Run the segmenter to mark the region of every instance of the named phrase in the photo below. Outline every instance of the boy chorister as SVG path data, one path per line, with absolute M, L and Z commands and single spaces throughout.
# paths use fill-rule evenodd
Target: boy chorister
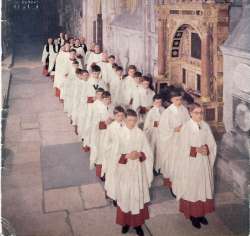
M 110 91 L 112 99 L 112 103 L 117 106 L 118 105 L 122 104 L 122 91 L 123 73 L 123 68 L 120 66 L 115 66 L 114 68 L 115 72 L 112 77 L 110 81 Z
M 55 89 L 55 95 L 60 98 L 60 91 L 63 86 L 64 81 L 65 77 L 67 74 L 67 68 L 66 64 L 68 61 L 70 56 L 69 52 L 70 48 L 70 46 L 68 42 L 66 42 L 64 46 L 60 49 L 59 53 L 56 59 L 56 64 L 54 82 L 53 86 Z
M 99 65 L 101 69 L 101 75 L 99 75 L 103 78 L 102 79 L 106 85 L 107 89 L 109 85 L 109 73 L 108 56 L 106 52 L 102 52 L 101 55 L 101 61 L 97 63 L 98 67 Z
M 177 153 L 179 146 L 180 132 L 181 128 L 185 122 L 187 122 L 190 118 L 188 111 L 182 104 L 182 98 L 180 92 L 177 90 L 173 90 L 171 93 L 171 100 L 172 104 L 162 113 L 159 124 L 159 137 L 158 141 L 159 149 L 159 156 L 161 165 L 161 171 L 164 177 L 164 185 L 169 187 L 171 194 L 175 197 L 172 191 L 172 184 L 175 170 L 176 166 L 176 161 L 179 157 Z
M 68 115 L 69 118 L 71 116 L 72 108 L 72 104 L 74 89 L 74 85 L 76 77 L 76 69 L 80 68 L 79 67 L 79 64 L 77 60 L 75 60 L 72 62 L 72 66 L 70 68 L 69 73 L 65 82 L 64 87 L 64 113 L 65 111 Z
M 149 218 L 149 214 L 147 205 L 150 201 L 149 190 L 153 177 L 153 154 L 144 133 L 137 126 L 137 113 L 129 108 L 126 113 L 125 125 L 120 132 L 119 139 L 119 145 L 118 164 L 116 178 L 116 188 L 117 210 L 116 223 L 122 226 L 122 234 L 127 233 L 130 227 L 134 227 L 138 235 L 144 235 L 143 231 L 141 227 L 144 224 L 145 220 Z
M 193 226 L 197 228 L 201 228 L 201 224 L 207 225 L 208 223 L 205 215 L 214 211 L 215 210 L 213 196 L 214 187 L 213 176 L 213 169 L 216 156 L 216 143 L 210 128 L 207 123 L 202 120 L 202 109 L 200 105 L 195 103 L 190 106 L 191 119 L 183 125 L 180 134 L 180 139 L 178 144 L 179 152 L 179 159 L 177 175 L 173 187 L 175 190 L 179 204 L 179 210 L 183 213 L 185 217 L 191 220 Z
M 122 86 L 123 94 L 123 104 L 126 108 L 131 107 L 133 101 L 132 98 L 132 92 L 136 84 L 134 80 L 136 70 L 137 70 L 136 66 L 132 65 L 131 64 L 128 68 L 128 74 L 123 80 Z
M 155 94 L 152 84 L 152 82 L 151 78 L 147 76 L 143 76 L 141 86 L 139 87 L 137 92 L 133 100 L 132 107 L 134 107 L 138 113 L 139 115 L 139 119 L 142 125 L 143 121 L 144 123 L 145 116 L 150 109 L 151 109 L 153 102 L 153 97 Z
M 125 112 L 124 108 L 120 106 L 116 106 L 113 113 L 114 115 L 114 121 L 108 126 L 107 131 L 105 142 L 105 154 L 102 167 L 102 172 L 105 173 L 105 183 L 104 187 L 106 191 L 106 195 L 111 199 L 113 200 L 114 206 L 116 206 L 116 190 L 115 186 L 116 176 L 116 172 L 118 164 L 119 154 L 119 135 L 124 124 Z
M 70 49 L 69 56 L 68 60 L 67 58 L 64 65 L 64 71 L 65 75 L 63 79 L 63 81 L 61 85 L 60 94 L 60 99 L 63 100 L 64 100 L 65 94 L 65 90 L 67 90 L 67 85 L 68 77 L 72 67 L 72 63 L 76 60 L 76 50 L 72 49 Z
M 82 69 L 83 69 L 84 64 L 85 52 L 83 48 L 80 43 L 80 40 L 78 39 L 76 39 L 73 48 L 74 49 L 76 50 L 76 56 L 77 60 L 79 63 L 79 68 Z
M 74 87 L 73 99 L 72 108 L 71 122 L 74 127 L 75 125 L 75 132 L 77 136 L 78 134 L 78 125 L 77 127 L 78 121 L 78 113 L 81 99 L 82 91 L 86 89 L 86 84 L 83 77 L 84 75 L 83 76 L 84 71 L 81 69 L 77 69 L 76 72 L 77 79 L 75 80 Z
M 109 92 L 108 91 L 104 91 L 101 96 L 101 100 L 96 100 L 94 104 L 93 103 L 92 114 L 92 119 L 91 124 L 92 128 L 90 138 L 90 145 L 91 149 L 90 158 L 90 170 L 91 168 L 92 170 L 95 165 L 96 171 L 96 176 L 104 180 L 104 174 L 105 174 L 102 170 L 102 166 L 105 154 L 105 137 L 107 132 L 106 132 L 108 125 L 112 122 L 113 118 L 113 107 L 111 104 L 111 97 Z
M 85 151 L 89 151 L 90 149 L 90 135 L 89 137 L 91 126 L 90 128 L 92 106 L 95 100 L 96 90 L 99 88 L 106 89 L 106 85 L 105 84 L 100 77 L 101 68 L 97 65 L 92 65 L 91 68 L 91 75 L 89 79 L 88 80 L 86 94 L 87 92 L 87 114 L 85 128 L 86 135 L 84 139 L 84 149 Z
M 158 152 L 157 142 L 158 138 L 158 128 L 161 115 L 163 113 L 164 109 L 162 105 L 162 99 L 160 95 L 154 95 L 153 100 L 153 106 L 149 111 L 146 116 L 143 129 L 148 140 L 154 155 L 154 175 L 158 175 L 158 172 L 161 166 L 160 161 L 157 154 Z
M 94 52 L 91 52 L 89 55 L 87 63 L 87 70 L 89 71 L 91 70 L 91 66 L 94 64 L 97 64 L 102 61 L 101 54 L 101 50 L 99 45 L 95 45 L 94 50 Z

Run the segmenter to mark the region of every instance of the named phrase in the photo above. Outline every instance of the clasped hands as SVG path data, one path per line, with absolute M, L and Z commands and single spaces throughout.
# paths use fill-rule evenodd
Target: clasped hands
M 205 156 L 209 155 L 208 154 L 208 149 L 206 145 L 202 145 L 201 147 L 196 147 L 197 154 L 198 153 L 202 155 Z
M 131 152 L 127 154 L 126 153 L 126 158 L 131 160 L 135 160 L 140 158 L 141 156 L 141 152 L 133 151 Z

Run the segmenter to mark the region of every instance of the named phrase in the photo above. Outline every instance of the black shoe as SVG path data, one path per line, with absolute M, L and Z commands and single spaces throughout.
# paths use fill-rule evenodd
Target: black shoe
M 142 226 L 137 226 L 139 227 L 135 227 L 135 228 L 137 235 L 142 236 L 144 236 L 144 233 L 142 228 L 140 227 Z
M 103 182 L 105 182 L 105 176 L 101 177 L 100 176 L 100 180 Z
M 117 201 L 113 200 L 113 206 L 116 207 L 117 207 Z
M 159 175 L 159 171 L 157 172 L 154 168 L 153 171 L 154 176 L 158 176 Z
M 200 217 L 198 218 L 200 223 L 204 225 L 208 225 L 208 223 L 207 219 L 203 216 L 204 217 Z
M 170 190 L 170 192 L 173 198 L 176 198 L 176 196 L 173 192 L 171 187 Z
M 126 225 L 122 227 L 122 232 L 121 230 L 122 234 L 126 234 L 129 230 L 129 226 L 127 225 Z
M 199 219 L 200 218 L 194 217 L 191 216 L 190 219 L 192 223 L 192 224 L 195 228 L 200 229 L 201 227 L 201 225 Z

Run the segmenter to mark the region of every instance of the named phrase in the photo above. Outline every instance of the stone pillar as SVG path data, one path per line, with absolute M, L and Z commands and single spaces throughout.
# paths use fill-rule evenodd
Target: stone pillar
M 208 101 L 209 99 L 209 47 L 209 36 L 207 32 L 206 32 L 202 38 L 201 47 L 201 96 L 203 101 Z
M 166 20 L 164 19 L 159 19 L 158 24 L 158 72 L 159 76 L 163 76 L 165 74 L 166 70 L 166 35 Z

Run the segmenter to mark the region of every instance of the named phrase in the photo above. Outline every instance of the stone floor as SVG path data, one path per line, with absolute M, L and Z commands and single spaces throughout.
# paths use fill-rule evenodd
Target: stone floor
M 18 236 L 116 236 L 120 235 L 120 227 L 115 224 L 115 209 L 110 202 L 105 199 L 103 185 L 88 169 L 88 155 L 81 153 L 80 146 L 77 148 L 78 141 L 66 116 L 63 112 L 63 106 L 53 94 L 52 83 L 49 79 L 42 76 L 40 62 L 41 45 L 35 43 L 34 47 L 23 45 L 21 49 L 17 47 L 14 66 L 12 70 L 13 77 L 11 85 L 8 116 L 5 135 L 6 160 L 2 178 L 2 214 L 14 227 Z M 194 229 L 188 220 L 178 213 L 178 205 L 166 189 L 162 187 L 162 177 L 156 177 L 151 192 L 152 202 L 150 209 L 151 217 L 144 226 L 145 235 L 150 236 L 196 236 L 200 235 L 213 236 L 248 235 L 248 204 L 233 194 L 228 183 L 216 178 L 216 200 L 217 212 L 208 216 L 210 224 L 199 230 Z M 79 171 L 73 161 L 83 165 L 83 176 Z M 135 235 L 134 231 L 131 230 L 128 235 Z

